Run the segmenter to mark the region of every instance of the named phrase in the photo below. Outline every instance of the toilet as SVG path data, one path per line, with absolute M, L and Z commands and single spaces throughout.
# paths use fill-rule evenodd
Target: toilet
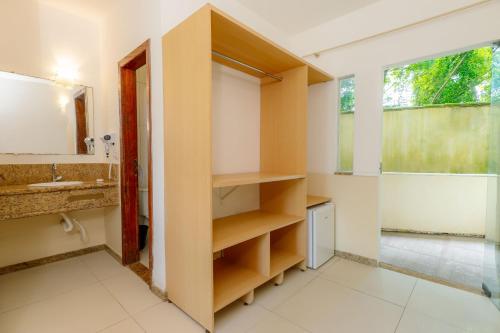
M 149 216 L 148 195 L 148 189 L 146 188 L 139 188 L 138 193 L 139 191 L 138 197 L 139 195 L 139 224 L 141 225 L 145 225 L 149 226 Z

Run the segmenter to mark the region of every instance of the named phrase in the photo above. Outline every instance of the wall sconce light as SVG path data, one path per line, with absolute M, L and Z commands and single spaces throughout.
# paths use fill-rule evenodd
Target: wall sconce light
M 57 83 L 70 88 L 74 85 L 76 80 L 78 77 L 78 70 L 76 65 L 71 61 L 67 59 L 59 59 L 55 68 L 55 72 L 54 79 Z

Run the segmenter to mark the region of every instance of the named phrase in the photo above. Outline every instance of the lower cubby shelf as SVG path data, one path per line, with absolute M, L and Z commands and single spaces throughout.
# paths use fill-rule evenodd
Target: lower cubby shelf
M 305 259 L 304 257 L 296 253 L 291 252 L 277 248 L 271 248 L 270 267 L 270 276 L 273 277 L 299 263 Z
M 227 261 L 221 258 L 214 261 L 214 311 L 218 311 L 227 305 L 243 296 L 268 280 L 268 278 L 249 268 Z
M 213 273 L 214 313 L 233 302 L 245 296 L 253 299 L 253 290 L 275 277 L 281 280 L 280 285 L 283 280 L 282 273 L 293 266 L 301 263 L 305 258 L 304 245 L 302 241 L 305 223 L 302 219 L 301 221 L 286 225 L 261 235 L 222 249 L 216 253 L 213 263 Z

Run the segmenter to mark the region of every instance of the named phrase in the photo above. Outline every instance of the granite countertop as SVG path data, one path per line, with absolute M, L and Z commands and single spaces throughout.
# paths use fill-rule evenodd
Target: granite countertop
M 98 183 L 94 181 L 83 181 L 83 183 L 78 185 L 68 186 L 41 187 L 31 187 L 27 184 L 19 185 L 12 185 L 0 186 L 0 196 L 11 195 L 23 194 L 40 193 L 55 192 L 75 190 L 89 189 L 102 188 L 106 188 L 118 186 L 118 182 L 114 181 L 105 181 L 101 183 Z

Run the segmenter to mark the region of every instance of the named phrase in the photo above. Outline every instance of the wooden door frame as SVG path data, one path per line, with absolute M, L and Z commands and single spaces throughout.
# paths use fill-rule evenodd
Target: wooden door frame
M 151 73 L 150 50 L 150 40 L 148 39 L 125 57 L 118 63 L 119 77 L 120 119 L 120 140 L 121 146 L 120 163 L 120 171 L 121 179 L 120 183 L 121 195 L 122 229 L 122 264 L 127 265 L 139 261 L 138 240 L 138 200 L 137 175 L 137 119 L 136 70 L 146 64 L 146 88 L 148 99 L 147 135 L 148 139 L 148 200 L 149 222 L 148 236 L 149 258 L 149 276 L 153 268 L 152 242 L 153 236 L 153 207 L 152 202 L 153 184 L 152 161 L 152 139 L 151 116 L 151 91 L 150 87 Z M 130 146 L 129 127 L 131 121 L 135 126 L 135 145 Z M 135 172 L 131 174 L 130 170 L 135 168 Z M 135 155 L 135 160 L 129 159 Z
M 76 143 L 76 150 L 77 154 L 88 154 L 88 148 L 84 140 L 88 136 L 88 132 L 87 113 L 85 99 L 85 90 L 82 92 L 80 92 L 73 97 L 75 108 L 75 115 Z M 83 136 L 80 130 L 81 124 L 81 116 L 78 102 L 83 103 L 83 110 L 84 112 L 83 119 L 85 122 L 85 132 Z

